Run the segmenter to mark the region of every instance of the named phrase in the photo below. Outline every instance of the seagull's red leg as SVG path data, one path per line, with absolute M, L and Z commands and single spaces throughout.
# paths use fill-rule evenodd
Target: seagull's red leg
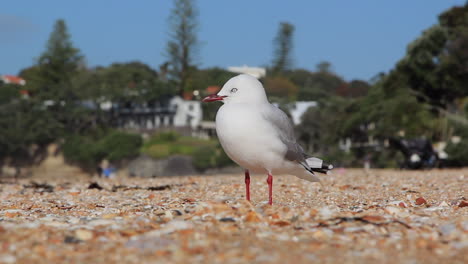
M 250 175 L 248 170 L 245 170 L 245 178 L 246 194 L 246 198 L 249 202 L 250 200 Z
M 267 181 L 269 188 L 269 204 L 272 205 L 272 193 L 273 181 L 273 177 L 269 172 L 268 176 Z

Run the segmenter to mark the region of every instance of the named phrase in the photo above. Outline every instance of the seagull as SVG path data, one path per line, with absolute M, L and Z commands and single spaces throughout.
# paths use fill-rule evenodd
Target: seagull
M 206 97 L 201 101 L 206 102 L 219 101 L 223 102 L 216 115 L 216 130 L 220 143 L 228 157 L 240 166 L 245 169 L 246 200 L 250 201 L 250 173 L 263 173 L 268 175 L 267 182 L 269 189 L 269 204 L 272 205 L 273 174 L 284 174 L 293 175 L 305 180 L 313 182 L 321 181 L 313 172 L 328 173 L 334 166 L 325 163 L 321 159 L 309 156 L 297 142 L 294 133 L 293 124 L 286 114 L 268 101 L 265 90 L 261 82 L 253 76 L 246 74 L 242 74 L 229 79 L 218 93 Z

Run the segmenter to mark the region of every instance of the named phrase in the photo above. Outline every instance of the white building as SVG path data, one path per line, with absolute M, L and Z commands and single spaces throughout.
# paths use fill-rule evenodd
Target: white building
M 200 101 L 185 100 L 178 96 L 171 98 L 169 105 L 170 105 L 170 108 L 175 109 L 175 113 L 173 117 L 173 121 L 172 125 L 175 127 L 185 127 L 189 126 L 193 129 L 197 128 L 200 124 L 203 117 L 201 105 Z
M 304 113 L 311 107 L 316 107 L 317 105 L 318 104 L 314 101 L 298 101 L 296 102 L 295 102 L 293 107 L 290 110 L 290 112 L 294 125 L 299 125 L 301 122 L 301 118 Z
M 101 109 L 106 110 L 111 112 L 115 120 L 117 127 L 128 129 L 147 130 L 156 130 L 162 128 L 188 129 L 195 130 L 199 127 L 202 119 L 202 110 L 200 101 L 185 100 L 179 96 L 175 96 L 166 101 L 161 101 L 150 103 L 111 104 L 110 110 L 108 101 L 100 105 Z
M 265 68 L 257 67 L 249 67 L 246 65 L 244 65 L 239 67 L 237 66 L 232 66 L 227 68 L 228 71 L 230 72 L 242 74 L 248 74 L 253 76 L 258 79 L 259 79 L 265 76 L 266 74 L 266 70 Z

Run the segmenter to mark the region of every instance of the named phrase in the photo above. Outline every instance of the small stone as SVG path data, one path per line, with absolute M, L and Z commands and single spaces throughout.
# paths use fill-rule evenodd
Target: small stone
M 246 222 L 261 222 L 261 220 L 257 213 L 253 211 L 250 211 L 247 215 L 245 219 Z
M 462 200 L 459 204 L 458 207 L 462 208 L 463 207 L 467 207 L 468 206 L 468 202 L 466 200 Z
M 455 224 L 451 223 L 440 226 L 439 229 L 440 233 L 445 236 L 448 236 L 453 233 L 457 229 Z
M 291 223 L 289 221 L 279 220 L 280 221 L 275 221 L 270 223 L 271 225 L 283 227 L 284 226 L 289 226 Z
M 21 213 L 17 212 L 5 212 L 4 216 L 8 218 L 14 218 L 22 215 Z
M 15 256 L 13 255 L 3 254 L 1 255 L 0 256 L 0 262 L 3 263 L 16 263 L 16 259 L 17 260 Z
M 401 213 L 401 210 L 398 208 L 393 206 L 389 206 L 385 208 L 385 210 L 388 214 L 397 215 Z
M 86 241 L 92 239 L 93 237 L 93 233 L 91 231 L 84 229 L 79 229 L 75 231 L 75 237 L 80 240 Z
M 318 212 L 321 217 L 326 219 L 331 217 L 332 216 L 334 212 L 328 207 L 324 206 L 326 207 L 322 207 L 319 211 L 320 212 Z
M 182 211 L 176 209 L 172 210 L 173 217 L 174 216 L 179 216 L 183 215 Z
M 82 241 L 73 236 L 65 236 L 64 241 L 64 243 L 74 244 L 76 243 L 80 243 L 78 242 Z
M 383 216 L 375 215 L 368 215 L 361 218 L 363 219 L 363 220 L 374 223 L 377 222 L 382 222 L 386 220 Z
M 416 199 L 415 202 L 416 205 L 420 205 L 427 204 L 427 201 L 422 197 L 420 197 Z
M 96 182 L 92 182 L 88 187 L 88 189 L 96 189 L 101 190 L 104 188 L 101 186 Z
M 440 203 L 439 206 L 440 207 L 447 207 L 450 205 L 446 204 L 448 203 L 444 201 Z
M 112 219 L 118 216 L 117 214 L 105 214 L 101 216 L 103 217 L 101 218 L 106 219 Z
M 150 252 L 164 249 L 171 245 L 175 243 L 173 240 L 159 237 L 149 236 L 144 235 L 142 236 L 137 236 L 130 239 L 125 245 L 126 247 L 130 248 L 134 248 L 145 251 L 149 251 Z
M 70 190 L 69 193 L 69 194 L 73 196 L 77 196 L 81 193 L 80 190 L 72 189 L 74 190 Z
M 173 215 L 171 211 L 167 210 L 168 211 L 165 211 L 163 216 L 162 217 L 163 219 L 168 221 L 173 219 Z
M 236 222 L 236 220 L 234 218 L 230 217 L 222 217 L 224 218 L 220 218 L 219 221 L 222 222 Z

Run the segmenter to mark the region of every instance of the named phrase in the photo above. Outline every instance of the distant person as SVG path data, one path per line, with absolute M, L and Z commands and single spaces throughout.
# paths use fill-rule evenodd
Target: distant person
M 106 178 L 115 178 L 115 173 L 116 169 L 111 166 L 108 166 L 110 167 L 104 169 L 103 172 L 103 176 Z

